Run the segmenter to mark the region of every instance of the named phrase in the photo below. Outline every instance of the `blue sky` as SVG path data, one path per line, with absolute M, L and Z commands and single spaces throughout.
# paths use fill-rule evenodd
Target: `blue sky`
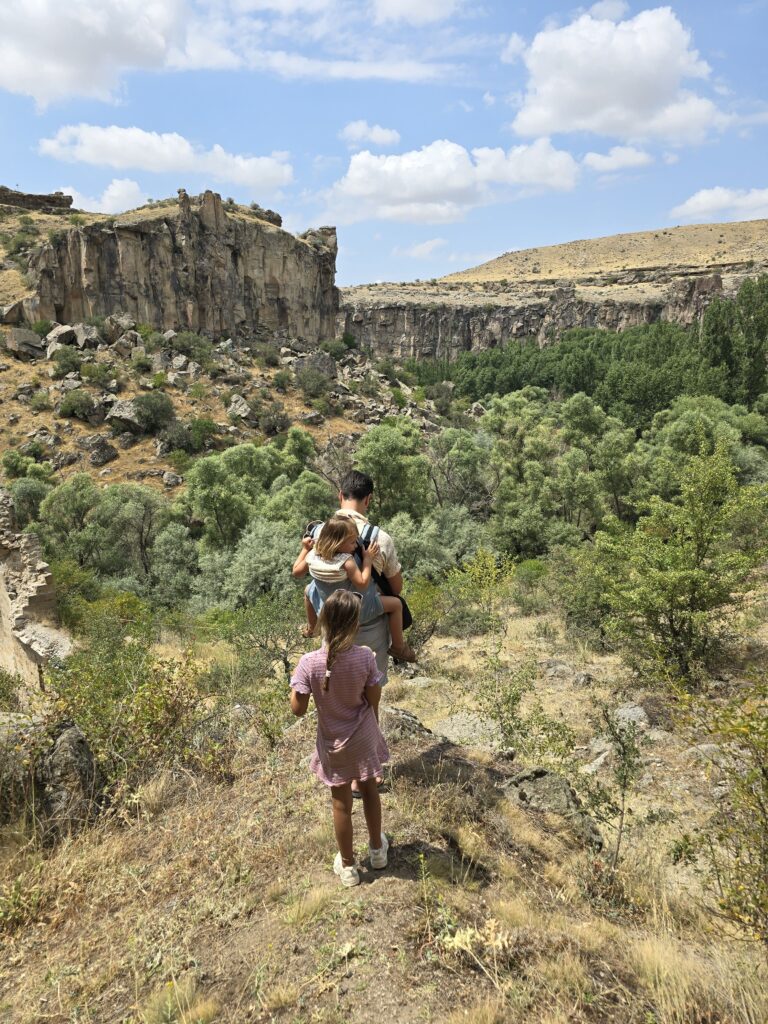
M 241 202 L 257 201 L 280 211 L 289 231 L 332 222 L 339 229 L 339 284 L 437 277 L 514 249 L 683 223 L 768 217 L 768 81 L 764 52 L 768 29 L 768 0 L 653 5 L 607 0 L 586 7 L 445 0 L 4 0 L 0 12 L 0 183 L 30 191 L 75 190 L 77 205 L 112 213 L 185 188 L 193 194 L 208 186 Z

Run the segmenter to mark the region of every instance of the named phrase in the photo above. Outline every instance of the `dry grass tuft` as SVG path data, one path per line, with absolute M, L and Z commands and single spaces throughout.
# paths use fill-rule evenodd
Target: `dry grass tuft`
M 266 992 L 263 998 L 263 1009 L 268 1013 L 275 1013 L 295 1005 L 299 997 L 300 990 L 297 985 L 289 983 L 283 983 L 274 986 Z
M 502 1000 L 497 998 L 484 1000 L 467 1009 L 457 1009 L 446 1018 L 446 1024 L 509 1024 L 510 1018 L 508 1008 Z
M 138 1016 L 142 1024 L 209 1024 L 215 1020 L 219 1013 L 220 1008 L 216 1002 L 210 999 L 197 996 L 195 979 L 171 980 L 149 998 Z
M 292 926 L 300 926 L 316 919 L 320 916 L 332 900 L 335 891 L 325 886 L 320 886 L 300 895 L 285 910 L 284 919 L 286 923 Z

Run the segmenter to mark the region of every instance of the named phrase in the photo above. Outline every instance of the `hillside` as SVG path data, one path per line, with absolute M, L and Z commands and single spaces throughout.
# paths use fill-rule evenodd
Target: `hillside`
M 768 220 L 737 223 L 694 226 L 620 235 L 510 253 L 474 268 L 434 280 L 359 286 L 342 290 L 337 332 L 354 334 L 361 346 L 383 355 L 456 357 L 461 351 L 490 348 L 514 339 L 534 338 L 542 345 L 556 339 L 570 327 L 601 327 L 612 330 L 663 320 L 685 324 L 695 322 L 715 295 L 733 296 L 744 279 L 768 270 Z

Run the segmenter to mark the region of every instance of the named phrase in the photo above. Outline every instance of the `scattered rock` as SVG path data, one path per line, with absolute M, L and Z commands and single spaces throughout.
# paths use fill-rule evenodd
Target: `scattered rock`
M 415 715 L 399 707 L 381 707 L 380 716 L 380 725 L 385 738 L 391 742 L 416 736 L 425 736 L 432 735 L 432 731 L 426 728 Z
M 114 424 L 135 434 L 139 434 L 143 433 L 143 426 L 136 408 L 134 401 L 129 399 L 115 401 L 107 415 L 106 419 L 109 423 Z
M 121 336 L 130 331 L 135 331 L 136 322 L 130 315 L 122 313 L 116 313 L 107 317 L 104 324 L 104 328 L 106 339 L 111 343 L 116 342 Z
M 582 808 L 581 802 L 567 779 L 547 769 L 539 767 L 530 767 L 516 774 L 505 788 L 507 797 L 527 809 L 543 811 L 560 815 L 568 819 L 576 835 L 587 845 L 599 850 L 603 845 L 603 837 L 592 819 Z
M 175 488 L 183 483 L 183 478 L 175 473 L 168 471 L 163 473 L 162 479 L 163 483 L 166 488 Z
M 131 356 L 132 350 L 138 346 L 142 346 L 142 338 L 136 331 L 130 330 L 123 334 L 110 346 L 110 350 L 123 358 L 127 358 Z
M 495 749 L 501 746 L 503 739 L 501 731 L 497 724 L 475 712 L 469 711 L 459 711 L 435 723 L 435 729 L 449 740 L 457 744 L 475 747 Z
M 10 325 L 20 325 L 23 319 L 23 302 L 20 300 L 7 305 L 0 306 L 0 323 Z
M 45 337 L 45 342 L 49 345 L 54 342 L 60 345 L 73 345 L 76 340 L 75 330 L 71 327 L 66 325 L 56 325 Z
M 242 396 L 238 394 L 232 394 L 227 411 L 229 416 L 237 417 L 243 419 L 248 419 L 251 415 L 251 408 Z
M 625 727 L 634 724 L 638 730 L 645 731 L 649 726 L 649 719 L 644 707 L 639 703 L 628 702 L 615 710 L 614 714 L 617 721 Z
M 593 675 L 585 671 L 577 673 L 574 677 L 573 682 L 576 687 L 589 687 L 595 684 L 597 680 Z
M 79 323 L 74 326 L 75 336 L 75 342 L 78 348 L 82 349 L 89 348 L 94 349 L 98 347 L 102 340 L 97 329 L 93 326 L 87 324 Z
M 16 327 L 10 329 L 2 335 L 6 349 L 21 360 L 43 358 L 46 350 L 45 340 L 35 332 L 26 328 Z

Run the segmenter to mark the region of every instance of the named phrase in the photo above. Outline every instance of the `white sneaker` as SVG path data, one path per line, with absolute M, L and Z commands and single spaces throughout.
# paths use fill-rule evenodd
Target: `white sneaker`
M 381 845 L 377 850 L 369 846 L 369 854 L 370 864 L 373 869 L 380 870 L 387 867 L 389 842 L 385 834 L 381 833 Z
M 360 881 L 358 870 L 354 865 L 348 866 L 343 865 L 341 854 L 337 852 L 334 862 L 333 869 L 335 874 L 339 876 L 341 882 L 344 887 L 352 887 L 358 885 Z

